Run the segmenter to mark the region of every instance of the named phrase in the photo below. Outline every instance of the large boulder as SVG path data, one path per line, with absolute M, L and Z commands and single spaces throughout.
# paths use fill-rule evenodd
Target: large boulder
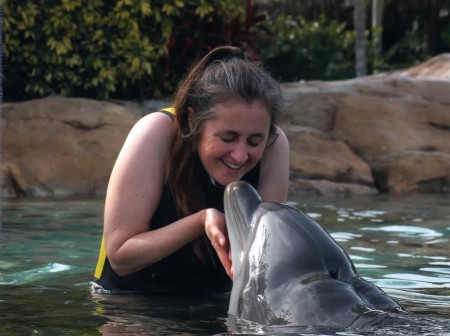
M 140 115 L 138 111 L 117 104 L 86 99 L 73 99 L 57 97 L 3 105 L 3 126 L 2 188 L 4 197 L 26 196 L 103 195 L 105 191 L 111 170 L 120 149 L 129 131 Z
M 324 82 L 288 83 L 283 85 L 287 106 L 286 125 L 294 124 L 298 127 L 309 128 L 321 133 L 327 142 L 322 142 L 322 146 L 312 146 L 305 139 L 304 132 L 287 132 L 291 145 L 292 171 L 293 183 L 297 178 L 304 186 L 304 179 L 323 181 L 328 181 L 326 191 L 322 188 L 312 189 L 320 193 L 334 194 L 349 190 L 348 185 L 353 184 L 376 187 L 381 192 L 403 193 L 408 192 L 448 192 L 450 188 L 450 70 L 450 55 L 442 55 L 424 64 L 404 71 L 343 81 Z M 298 165 L 299 156 L 303 162 L 309 157 L 314 158 L 314 165 L 310 159 L 308 164 L 314 167 L 314 172 L 305 169 L 305 163 Z M 373 188 L 354 188 L 361 193 L 373 193 Z M 330 160 L 342 163 L 331 168 Z M 369 166 L 355 171 L 355 167 L 363 167 L 362 162 Z M 353 173 L 342 174 L 343 169 Z M 327 174 L 320 173 L 327 169 Z M 359 178 L 354 178 L 357 171 Z

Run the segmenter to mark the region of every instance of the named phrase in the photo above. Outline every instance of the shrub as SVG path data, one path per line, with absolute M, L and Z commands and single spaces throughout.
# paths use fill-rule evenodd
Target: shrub
M 19 100 L 55 94 L 67 96 L 82 96 L 102 99 L 109 98 L 141 99 L 168 95 L 172 93 L 181 77 L 194 58 L 220 44 L 241 44 L 251 52 L 252 26 L 257 23 L 254 15 L 247 15 L 241 0 L 192 0 L 188 1 L 174 0 L 120 0 L 113 2 L 98 0 L 63 0 L 59 1 L 41 0 L 30 1 L 22 0 L 9 0 L 4 5 L 5 35 L 5 79 L 4 84 L 5 98 L 9 100 Z M 246 1 L 251 10 L 253 1 Z
M 324 80 L 348 78 L 354 76 L 354 33 L 346 29 L 346 25 L 332 20 L 327 20 L 322 15 L 319 19 L 312 21 L 306 21 L 302 16 L 280 15 L 272 24 L 273 44 L 263 52 L 265 63 L 269 65 L 275 77 L 282 81 L 291 81 L 320 79 Z
M 418 27 L 417 23 L 412 23 L 395 44 L 378 55 L 369 49 L 369 56 L 372 60 L 372 71 L 375 73 L 407 68 L 425 61 L 431 57 L 426 51 L 423 37 L 423 33 Z
M 246 53 L 257 59 L 261 59 L 260 50 L 270 37 L 270 32 L 266 25 L 268 22 L 265 13 L 254 13 L 252 1 L 247 0 L 247 9 L 242 5 L 243 1 L 229 0 L 209 0 L 210 7 L 205 6 L 201 12 L 197 5 L 198 1 L 186 1 L 185 5 L 181 10 L 181 16 L 174 27 L 167 46 L 169 52 L 161 58 L 158 66 L 159 76 L 162 80 L 153 91 L 155 97 L 166 92 L 173 92 L 177 86 L 181 76 L 185 73 L 194 61 L 215 47 L 221 45 L 233 45 L 241 47 Z
M 164 5 L 156 6 L 144 0 L 120 0 L 115 2 L 74 0 L 50 1 L 46 0 L 26 1 L 7 1 L 5 8 L 5 95 L 18 100 L 22 95 L 41 96 L 52 94 L 70 95 L 81 94 L 105 98 L 111 93 L 135 83 L 144 75 L 152 76 L 153 65 L 166 51 L 166 46 L 173 24 L 172 16 L 182 4 L 180 0 L 164 1 Z
M 302 16 L 282 15 L 272 21 L 266 13 L 255 12 L 252 0 L 118 0 L 111 2 L 100 0 L 0 0 L 4 11 L 4 69 L 3 86 L 5 100 L 22 100 L 54 94 L 97 98 L 140 99 L 166 97 L 172 94 L 187 69 L 193 61 L 217 45 L 228 44 L 240 46 L 250 55 L 263 61 L 271 70 L 274 76 L 281 81 L 342 79 L 354 76 L 354 33 L 348 29 L 346 24 L 321 17 L 307 22 Z M 405 67 L 428 58 L 423 47 L 423 33 L 417 29 L 418 25 L 414 23 L 393 46 L 379 54 L 369 39 L 368 48 L 368 62 L 373 72 Z M 444 49 L 450 45 L 449 20 L 443 22 L 440 42 Z

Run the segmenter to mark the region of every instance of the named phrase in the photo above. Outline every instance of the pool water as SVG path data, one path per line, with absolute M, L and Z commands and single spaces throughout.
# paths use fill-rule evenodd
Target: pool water
M 65 199 L 61 200 L 7 200 L 3 202 L 1 218 L 0 255 L 0 335 L 231 335 L 227 314 L 228 296 L 102 296 L 90 294 L 89 287 L 95 265 L 102 232 L 103 199 Z M 416 195 L 412 196 L 385 196 L 352 198 L 294 197 L 290 202 L 310 215 L 326 229 L 350 255 L 360 275 L 378 285 L 414 314 L 435 319 L 437 328 L 428 335 L 450 335 L 450 197 L 446 195 Z M 318 335 L 324 333 L 303 331 L 291 333 L 297 335 Z M 364 335 L 354 331 L 333 333 L 337 335 Z M 249 328 L 244 334 L 261 334 L 261 330 Z M 406 335 L 399 330 L 395 335 Z

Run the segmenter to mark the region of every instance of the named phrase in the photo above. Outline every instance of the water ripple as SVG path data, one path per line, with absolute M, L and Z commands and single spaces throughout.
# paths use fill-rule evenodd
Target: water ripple
M 379 231 L 384 232 L 395 233 L 402 237 L 414 237 L 412 236 L 421 237 L 431 238 L 438 237 L 442 237 L 443 234 L 432 229 L 415 226 L 397 225 L 388 225 L 390 226 L 372 227 L 364 227 L 360 230 L 369 231 Z

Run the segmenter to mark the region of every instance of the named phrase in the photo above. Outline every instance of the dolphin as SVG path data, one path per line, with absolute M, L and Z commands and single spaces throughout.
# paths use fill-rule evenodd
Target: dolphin
M 377 286 L 357 275 L 354 265 L 344 249 L 315 221 L 297 208 L 283 203 L 263 202 L 256 190 L 245 181 L 229 183 L 224 192 L 224 207 L 234 275 L 228 313 L 237 319 L 265 326 L 291 326 L 325 328 L 349 328 L 365 329 L 375 326 L 405 310 L 393 299 Z

